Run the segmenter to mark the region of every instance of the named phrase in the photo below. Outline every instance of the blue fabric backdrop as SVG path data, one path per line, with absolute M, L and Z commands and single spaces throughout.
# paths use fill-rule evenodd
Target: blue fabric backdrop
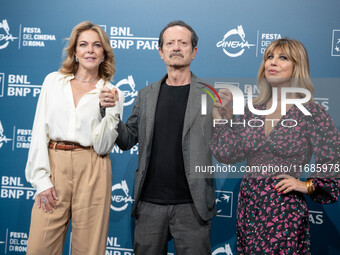
M 166 69 L 159 56 L 157 42 L 160 30 L 171 20 L 182 19 L 193 27 L 199 36 L 198 53 L 192 65 L 192 69 L 195 74 L 213 84 L 217 81 L 238 82 L 242 89 L 256 85 L 256 80 L 239 83 L 239 78 L 255 78 L 262 59 L 262 54 L 269 42 L 282 37 L 290 37 L 299 40 L 306 46 L 310 58 L 311 74 L 315 81 L 317 100 L 331 115 L 339 129 L 340 123 L 339 107 L 340 79 L 340 2 L 335 0 L 320 1 L 316 0 L 286 1 L 259 0 L 169 1 L 143 0 L 96 0 L 65 0 L 53 1 L 33 0 L 25 1 L 1 1 L 0 14 L 0 203 L 0 254 L 25 254 L 29 228 L 31 209 L 35 192 L 26 181 L 24 174 L 36 104 L 44 77 L 49 73 L 58 69 L 62 61 L 62 50 L 73 27 L 82 21 L 89 20 L 104 27 L 110 38 L 117 62 L 117 71 L 113 83 L 125 92 L 124 121 L 130 115 L 138 91 L 146 85 L 158 80 L 165 74 Z M 116 147 L 111 155 L 113 175 L 113 181 L 110 224 L 106 255 L 132 255 L 134 219 L 130 217 L 133 200 L 134 171 L 137 167 L 137 145 L 129 151 L 123 152 Z M 213 254 L 236 254 L 236 219 L 237 197 L 240 179 L 217 178 L 216 185 L 219 215 L 212 220 L 211 242 Z M 308 200 L 310 216 L 312 247 L 313 254 L 340 254 L 340 203 L 324 206 Z M 68 235 L 63 255 L 70 254 L 70 239 Z M 169 253 L 174 254 L 173 244 L 169 245 Z M 231 31 L 239 31 L 223 38 Z M 126 183 L 128 190 L 121 188 Z

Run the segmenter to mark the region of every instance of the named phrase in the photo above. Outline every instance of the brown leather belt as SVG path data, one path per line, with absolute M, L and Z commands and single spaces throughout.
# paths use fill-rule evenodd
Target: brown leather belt
M 78 143 L 67 142 L 63 141 L 50 141 L 48 147 L 48 148 L 52 149 L 63 150 L 67 150 L 84 149 L 90 149 L 94 148 L 92 146 L 86 147 L 82 146 Z

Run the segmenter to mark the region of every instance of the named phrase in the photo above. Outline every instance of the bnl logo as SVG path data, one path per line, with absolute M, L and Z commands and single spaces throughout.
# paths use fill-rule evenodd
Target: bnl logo
M 333 30 L 332 41 L 332 47 L 331 56 L 340 56 L 340 30 Z

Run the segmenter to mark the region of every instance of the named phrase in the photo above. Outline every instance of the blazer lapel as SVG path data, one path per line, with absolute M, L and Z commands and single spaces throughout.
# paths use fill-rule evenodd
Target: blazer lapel
M 189 130 L 194 120 L 199 113 L 200 115 L 201 107 L 201 96 L 202 92 L 200 88 L 204 88 L 204 85 L 198 83 L 198 79 L 192 72 L 191 74 L 191 79 L 189 95 L 186 109 L 184 122 L 182 138 L 182 143 L 184 140 L 185 136 Z
M 157 105 L 159 93 L 162 81 L 168 76 L 164 76 L 161 80 L 151 85 L 151 88 L 149 92 L 146 96 L 146 110 L 145 108 L 146 114 L 146 144 L 147 148 L 151 148 L 150 143 L 152 143 L 153 134 L 155 118 L 156 107 Z

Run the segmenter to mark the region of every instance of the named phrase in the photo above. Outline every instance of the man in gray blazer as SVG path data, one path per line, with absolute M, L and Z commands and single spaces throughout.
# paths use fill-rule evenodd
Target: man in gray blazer
M 212 178 L 195 172 L 196 166 L 202 167 L 211 165 L 211 155 L 208 144 L 210 140 L 212 131 L 212 102 L 207 103 L 207 114 L 201 114 L 201 95 L 206 93 L 201 89 L 205 87 L 204 83 L 190 71 L 190 66 L 197 53 L 197 44 L 198 38 L 194 30 L 188 25 L 182 21 L 175 21 L 170 23 L 161 31 L 159 39 L 159 53 L 167 68 L 167 74 L 159 81 L 149 85 L 140 91 L 137 98 L 131 115 L 125 124 L 120 122 L 117 130 L 119 134 L 116 142 L 121 149 L 127 150 L 139 142 L 139 154 L 138 169 L 135 174 L 135 180 L 134 205 L 132 215 L 136 217 L 134 241 L 134 254 L 139 255 L 152 255 L 167 254 L 167 247 L 168 241 L 174 238 L 174 244 L 177 255 L 211 254 L 210 243 L 210 220 L 216 214 L 215 201 L 215 190 Z M 109 91 L 104 89 L 100 95 L 101 107 L 112 106 L 114 102 L 113 96 Z

